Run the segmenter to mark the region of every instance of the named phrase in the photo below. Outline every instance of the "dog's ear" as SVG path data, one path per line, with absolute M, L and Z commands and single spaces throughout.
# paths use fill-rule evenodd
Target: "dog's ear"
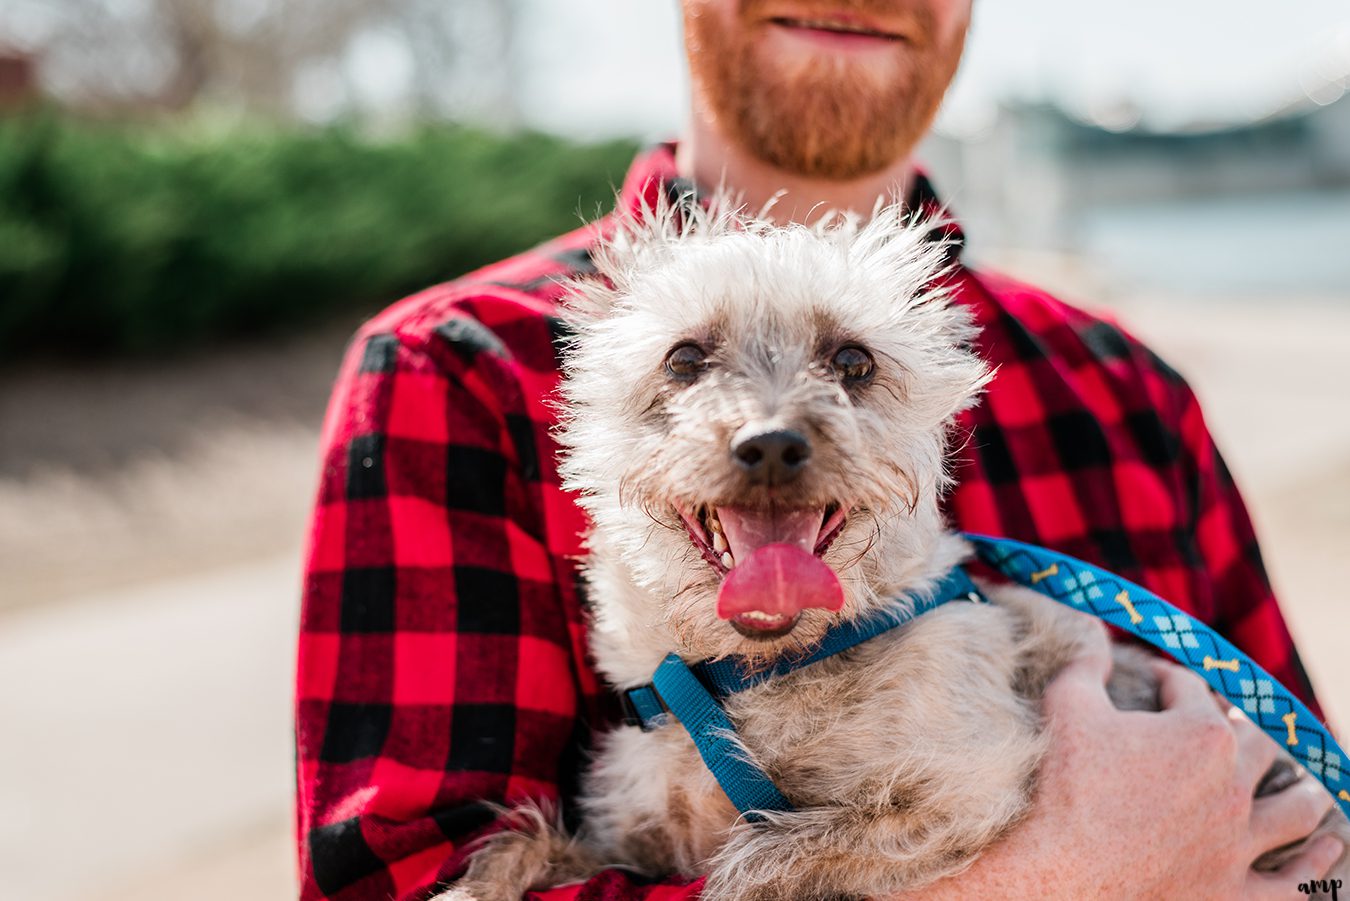
M 920 298 L 955 267 L 955 256 L 952 252 L 952 239 L 946 236 L 952 223 L 945 210 L 934 213 L 908 209 L 902 202 L 878 200 L 870 217 L 865 220 L 850 214 L 843 214 L 830 223 L 829 230 L 841 236 L 847 243 L 851 263 L 891 286 L 901 297 Z
M 677 255 L 680 246 L 751 228 L 769 228 L 769 223 L 745 214 L 741 197 L 720 189 L 708 193 L 659 191 L 652 203 L 642 202 L 634 209 L 626 209 L 621 201 L 617 210 L 601 227 L 598 240 L 589 251 L 595 274 L 570 280 L 562 314 L 571 324 L 581 326 L 619 311 L 640 292 L 642 278 L 658 270 Z
M 637 275 L 667 255 L 674 225 L 673 205 L 663 199 L 655 209 L 643 208 L 636 214 L 626 213 L 622 208 L 601 225 L 596 242 L 588 251 L 595 271 L 566 281 L 567 291 L 562 301 L 562 315 L 573 327 L 584 327 L 615 312 L 631 294 Z
M 909 412 L 930 427 L 950 425 L 959 413 L 979 405 L 985 388 L 997 373 L 975 350 L 978 331 L 968 309 L 951 302 L 945 291 L 935 290 L 921 295 L 908 306 L 907 315 L 911 328 L 925 337 L 910 344 L 898 354 L 911 377 L 906 382 L 905 402 Z
M 895 300 L 883 308 L 890 321 L 884 332 L 905 337 L 895 349 L 895 357 L 913 376 L 906 399 L 911 411 L 936 427 L 979 402 L 983 389 L 994 375 L 975 349 L 979 331 L 970 309 L 954 302 L 946 277 L 956 264 L 947 234 L 950 221 L 945 214 L 925 215 L 895 203 L 878 203 L 868 221 L 845 217 L 832 227 L 846 240 L 851 265 L 881 292 L 890 294 Z
M 572 331 L 578 331 L 595 322 L 608 316 L 616 306 L 623 292 L 598 270 L 595 274 L 569 278 L 563 283 L 565 291 L 560 299 L 559 315 Z

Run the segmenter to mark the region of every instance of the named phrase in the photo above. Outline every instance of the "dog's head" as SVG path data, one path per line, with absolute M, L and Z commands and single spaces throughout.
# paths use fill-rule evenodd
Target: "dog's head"
M 623 227 L 594 254 L 601 278 L 574 283 L 567 314 L 574 336 L 564 360 L 563 475 L 593 519 L 594 577 L 629 583 L 598 602 L 623 608 L 595 612 L 609 628 L 666 630 L 676 650 L 697 656 L 736 654 L 763 660 L 815 642 L 836 620 L 863 615 L 891 594 L 932 575 L 930 556 L 943 529 L 937 502 L 948 477 L 943 463 L 954 414 L 975 402 L 989 370 L 968 348 L 975 331 L 965 310 L 951 304 L 938 283 L 946 248 L 925 237 L 934 224 L 914 222 L 898 207 L 880 207 L 868 222 L 838 216 L 817 227 L 777 227 L 716 201 L 709 209 L 657 209 Z

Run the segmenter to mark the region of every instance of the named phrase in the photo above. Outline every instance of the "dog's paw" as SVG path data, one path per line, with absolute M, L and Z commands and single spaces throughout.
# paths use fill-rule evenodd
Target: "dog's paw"
M 547 804 L 527 803 L 511 809 L 496 808 L 500 822 L 505 828 L 477 841 L 474 846 L 466 873 L 443 893 L 435 896 L 431 901 L 517 901 L 526 891 L 584 879 L 602 867 L 586 846 L 565 830 L 557 813 Z
M 432 897 L 429 901 L 486 901 L 486 899 L 480 898 L 478 894 L 467 888 L 458 886 L 454 886 L 447 891 Z
M 435 895 L 428 901 L 518 901 L 526 889 L 509 877 L 498 881 L 476 879 L 466 876 L 439 894 Z

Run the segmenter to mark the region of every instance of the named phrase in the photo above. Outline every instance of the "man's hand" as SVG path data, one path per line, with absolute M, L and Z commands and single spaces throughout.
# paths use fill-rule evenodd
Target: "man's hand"
M 1239 712 L 1212 694 L 1202 679 L 1179 666 L 1158 662 L 1162 712 L 1123 712 L 1112 707 L 1104 688 L 1111 669 L 1109 644 L 1103 629 L 1091 648 L 1059 674 L 1048 687 L 1044 705 L 1052 745 L 1041 769 L 1034 807 L 1027 819 L 991 848 L 967 872 L 905 896 L 914 898 L 983 897 L 1078 899 L 1085 897 L 1250 899 L 1256 901 L 1302 897 L 1297 883 L 1325 875 L 1343 850 L 1339 839 L 1324 836 L 1275 873 L 1254 873 L 1250 864 L 1264 853 L 1310 835 L 1330 807 L 1332 799 L 1313 779 L 1303 779 L 1278 794 L 1253 800 L 1255 788 L 1275 758 L 1277 746 Z

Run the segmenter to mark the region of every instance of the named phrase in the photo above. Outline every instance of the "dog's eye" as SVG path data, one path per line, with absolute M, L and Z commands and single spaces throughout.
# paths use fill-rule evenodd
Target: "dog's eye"
M 692 343 L 685 343 L 677 346 L 668 353 L 665 365 L 669 374 L 678 379 L 687 381 L 695 378 L 707 368 L 707 354 L 699 345 Z
M 849 345 L 839 349 L 832 359 L 831 364 L 835 372 L 843 381 L 856 383 L 867 379 L 873 371 L 874 363 L 872 356 L 864 349 L 856 345 Z

